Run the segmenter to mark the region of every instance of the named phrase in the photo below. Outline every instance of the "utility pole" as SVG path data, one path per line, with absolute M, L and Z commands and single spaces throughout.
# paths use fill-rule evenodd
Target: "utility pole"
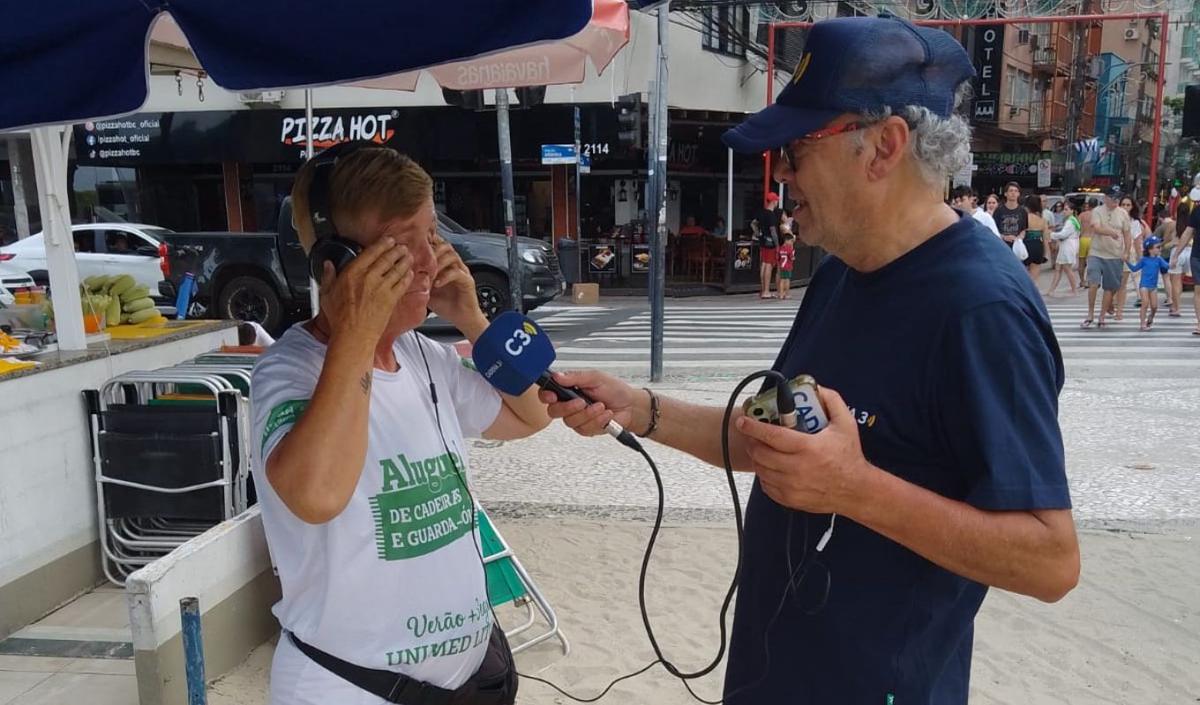
M 663 372 L 666 223 L 666 207 L 668 127 L 668 73 L 667 56 L 669 25 L 669 1 L 663 3 L 657 8 L 658 32 L 657 68 L 653 104 L 648 107 L 652 114 L 653 133 L 650 153 L 653 160 L 648 172 L 648 193 L 652 191 L 653 200 L 647 199 L 647 223 L 650 228 L 651 248 L 651 382 L 662 381 Z
M 497 112 L 497 124 L 501 173 L 503 206 L 508 247 L 508 261 L 511 309 L 523 313 L 522 287 L 514 209 L 514 192 L 511 138 L 509 120 L 509 101 L 507 89 L 500 88 L 495 90 L 495 101 Z
M 571 86 L 571 100 L 573 104 L 574 142 L 576 156 L 575 169 L 576 177 L 575 200 L 575 233 L 574 237 L 577 243 L 582 240 L 581 214 L 582 162 L 583 157 L 581 143 L 581 112 L 575 96 L 575 86 Z
M 1070 93 L 1066 134 L 1064 141 L 1066 145 L 1066 173 L 1064 177 L 1064 192 L 1071 192 L 1076 190 L 1080 182 L 1079 172 L 1081 165 L 1076 159 L 1075 144 L 1079 127 L 1079 118 L 1083 109 L 1087 67 L 1087 28 L 1084 22 L 1073 23 L 1074 40 L 1071 75 Z

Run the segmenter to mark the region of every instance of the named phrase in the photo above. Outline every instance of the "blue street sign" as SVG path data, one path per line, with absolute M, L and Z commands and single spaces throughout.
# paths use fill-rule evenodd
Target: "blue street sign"
M 541 146 L 541 163 L 544 165 L 554 165 L 575 164 L 577 160 L 575 148 L 573 144 L 552 144 Z
M 582 154 L 579 159 L 580 173 L 585 174 L 589 174 L 591 170 L 591 162 L 589 154 Z

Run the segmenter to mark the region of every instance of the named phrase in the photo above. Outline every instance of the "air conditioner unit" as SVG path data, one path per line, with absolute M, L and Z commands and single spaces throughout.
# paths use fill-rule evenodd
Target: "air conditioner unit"
M 1139 30 L 1135 27 L 1129 27 L 1124 30 L 1124 36 L 1125 40 L 1130 41 L 1139 39 Z
M 245 92 L 239 93 L 239 99 L 241 103 L 250 105 L 257 104 L 278 104 L 282 102 L 285 94 L 281 89 L 276 91 L 263 91 Z

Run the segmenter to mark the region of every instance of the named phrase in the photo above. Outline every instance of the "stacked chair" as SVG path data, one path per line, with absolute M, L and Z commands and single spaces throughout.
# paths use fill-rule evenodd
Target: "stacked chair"
M 125 373 L 109 380 L 98 390 L 84 391 L 90 423 L 103 566 L 108 579 L 122 586 L 127 576 L 226 519 L 237 515 L 256 502 L 251 479 L 249 394 L 250 376 L 254 355 L 205 355 L 175 367 Z

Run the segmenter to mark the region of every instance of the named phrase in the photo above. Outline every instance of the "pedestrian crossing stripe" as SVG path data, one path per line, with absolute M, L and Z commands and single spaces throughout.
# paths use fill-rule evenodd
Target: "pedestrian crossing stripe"
M 1152 330 L 1143 332 L 1132 296 L 1120 323 L 1109 316 L 1107 329 L 1080 329 L 1079 324 L 1087 315 L 1086 300 L 1047 301 L 1047 309 L 1069 376 L 1090 369 L 1100 376 L 1129 377 L 1139 368 L 1156 375 L 1194 375 L 1200 368 L 1200 337 L 1190 336 L 1194 321 L 1189 300 L 1185 299 L 1183 317 L 1171 318 L 1165 305 L 1160 307 Z M 669 305 L 665 308 L 662 331 L 664 368 L 668 374 L 699 374 L 708 371 L 721 375 L 731 375 L 771 366 L 795 321 L 797 307 L 764 305 L 714 306 Z M 620 308 L 592 307 L 588 310 L 565 306 L 547 310 L 539 322 L 544 328 L 563 330 L 593 322 L 600 315 L 617 319 L 605 327 L 565 341 L 558 350 L 560 368 L 595 368 L 642 375 L 648 370 L 652 332 L 652 314 L 644 309 L 622 315 Z

